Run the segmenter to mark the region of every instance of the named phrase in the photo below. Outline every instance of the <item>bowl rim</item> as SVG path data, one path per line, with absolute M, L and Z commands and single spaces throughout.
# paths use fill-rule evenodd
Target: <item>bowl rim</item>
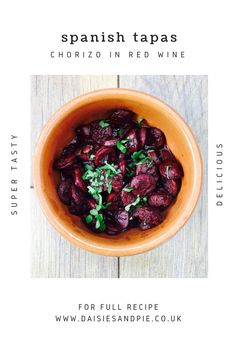
M 128 256 L 135 255 L 149 251 L 159 246 L 166 241 L 172 238 L 185 224 L 191 216 L 196 206 L 202 189 L 203 169 L 203 163 L 201 153 L 195 137 L 191 129 L 178 112 L 173 108 L 162 100 L 155 96 L 138 90 L 123 88 L 108 88 L 104 89 L 100 89 L 85 93 L 73 98 L 59 108 L 47 121 L 42 130 L 35 146 L 33 160 L 33 172 L 34 188 L 38 197 L 41 207 L 47 219 L 56 230 L 66 239 L 75 245 L 97 254 L 108 256 Z M 135 245 L 130 243 L 129 245 L 119 247 L 116 243 L 112 245 L 99 244 L 89 240 L 85 240 L 79 237 L 79 232 L 75 234 L 67 229 L 53 211 L 48 203 L 43 191 L 41 178 L 40 167 L 39 167 L 44 144 L 54 127 L 68 115 L 76 110 L 80 106 L 84 106 L 92 102 L 101 100 L 103 96 L 107 99 L 107 94 L 111 97 L 118 95 L 121 96 L 128 94 L 143 98 L 149 102 L 157 103 L 164 110 L 169 112 L 174 118 L 180 122 L 180 128 L 184 133 L 188 140 L 191 147 L 192 155 L 194 160 L 195 168 L 197 171 L 189 205 L 175 222 L 173 226 L 168 231 L 155 238 L 148 239 L 143 243 Z

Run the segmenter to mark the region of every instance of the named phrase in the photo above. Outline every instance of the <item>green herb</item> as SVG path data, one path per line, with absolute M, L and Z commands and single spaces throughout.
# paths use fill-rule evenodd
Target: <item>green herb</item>
M 124 130 L 123 128 L 119 128 L 118 131 L 119 136 L 121 136 L 123 134 Z
M 101 222 L 103 223 L 100 223 L 100 228 L 99 226 L 100 231 L 104 231 L 106 229 L 106 225 L 105 222 Z
M 110 181 L 107 185 L 107 192 L 110 194 L 112 190 L 112 184 Z
M 147 196 L 146 196 L 142 198 L 142 201 L 145 203 L 147 203 Z
M 122 142 L 117 142 L 117 144 L 116 145 L 119 150 L 124 154 L 126 153 L 126 147 L 125 146 L 120 143 Z
M 89 193 L 92 195 L 95 195 L 97 191 L 95 191 L 97 190 L 90 186 L 87 187 Z
M 123 139 L 125 140 L 121 140 L 116 143 L 116 147 L 123 153 L 125 154 L 126 152 L 126 148 L 125 143 L 129 141 L 129 139 Z
M 142 127 L 142 121 L 145 119 L 141 117 L 139 118 L 138 119 L 138 123 L 139 127 Z
M 125 187 L 124 186 L 123 191 L 128 192 L 130 192 L 134 189 L 131 187 Z
M 131 170 L 132 166 L 129 164 L 130 165 L 126 167 L 127 171 L 127 176 L 129 177 L 134 175 L 135 174 L 133 170 Z
M 142 197 L 138 195 L 137 196 L 135 200 L 135 201 L 130 204 L 129 203 L 126 207 L 125 205 L 125 209 L 128 213 L 130 211 L 131 207 L 136 207 L 136 208 L 140 207 L 147 202 L 147 196 L 143 197 Z
M 85 167 L 85 172 L 82 177 L 83 180 L 89 181 L 90 185 L 87 186 L 88 191 L 96 201 L 97 203 L 96 207 L 91 210 L 89 214 L 86 218 L 86 223 L 90 223 L 95 219 L 95 226 L 97 230 L 104 231 L 106 227 L 104 220 L 103 215 L 100 211 L 107 208 L 111 203 L 103 203 L 102 196 L 101 194 L 103 190 L 103 185 L 105 182 L 107 189 L 108 193 L 110 193 L 112 189 L 112 181 L 114 176 L 120 173 L 120 169 L 116 168 L 113 163 L 111 164 L 106 161 L 104 165 L 100 167 L 97 167 L 94 171 L 91 166 L 87 165 Z
M 108 120 L 101 120 L 100 119 L 99 124 L 102 128 L 105 128 L 109 126 L 110 125 Z
M 93 167 L 91 165 L 87 164 L 85 164 L 85 168 L 86 172 L 88 170 L 93 170 Z
M 86 223 L 88 224 L 92 222 L 93 220 L 93 219 L 92 215 L 89 214 L 86 218 Z
M 111 202 L 109 202 L 105 204 L 102 204 L 102 209 L 107 209 L 111 204 Z
M 96 208 L 94 210 L 93 208 L 90 212 L 91 215 L 93 216 L 97 216 L 98 214 L 98 212 Z
M 103 216 L 103 214 L 99 212 L 102 209 L 104 209 L 108 207 L 108 204 L 104 205 L 102 203 L 102 197 L 103 196 L 99 195 L 97 207 L 90 210 L 90 214 L 86 217 L 86 221 L 88 224 L 91 223 L 94 218 L 96 222 L 95 224 L 95 228 L 101 231 L 104 231 L 106 227 Z
M 120 170 L 115 168 L 114 164 L 112 164 L 114 163 L 110 164 L 106 161 L 105 160 L 105 165 L 104 165 L 98 168 L 101 170 L 111 170 L 115 175 L 121 172 L 120 171 Z
M 103 219 L 103 215 L 102 214 L 98 214 L 96 218 L 96 226 L 95 224 L 96 229 L 99 229 L 104 222 Z
M 129 164 L 132 168 L 133 167 L 136 165 L 140 165 L 146 163 L 147 163 L 147 166 L 150 167 L 153 165 L 153 162 L 151 158 L 145 154 L 143 150 L 139 150 L 141 151 L 134 152 L 131 156 L 131 157 L 133 160 L 133 162 Z
M 131 156 L 132 159 L 137 162 L 138 161 L 146 157 L 146 156 L 143 150 L 139 150 L 139 151 L 134 152 Z
M 132 202 L 132 203 L 127 205 L 126 207 L 125 205 L 125 209 L 128 213 L 129 212 L 131 207 L 134 206 L 138 205 L 141 200 L 141 197 L 138 195 L 134 202 Z

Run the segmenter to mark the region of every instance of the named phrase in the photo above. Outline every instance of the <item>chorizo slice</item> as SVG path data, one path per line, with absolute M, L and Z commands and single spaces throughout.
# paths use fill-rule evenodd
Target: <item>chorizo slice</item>
M 107 209 L 111 211 L 117 210 L 120 206 L 121 199 L 120 198 L 120 193 L 117 193 L 113 192 L 111 193 L 107 196 L 106 201 L 107 203 L 111 203 L 110 204 Z
M 112 137 L 112 127 L 109 125 L 105 127 L 103 127 L 101 126 L 99 121 L 96 121 L 91 124 L 91 137 L 94 142 L 100 145 L 104 143 L 106 140 L 110 140 Z
M 120 127 L 125 127 L 126 125 L 131 123 L 133 118 L 135 114 L 131 111 L 123 109 L 116 109 L 109 117 L 109 118 L 113 126 Z
M 139 147 L 141 150 L 144 146 L 146 141 L 147 133 L 147 128 L 145 127 L 141 127 L 139 131 Z
M 130 153 L 136 152 L 138 149 L 138 143 L 137 134 L 135 129 L 131 129 L 124 138 L 128 140 L 125 145 L 126 147 L 127 152 Z
M 122 174 L 118 174 L 114 176 L 112 180 L 112 190 L 117 193 L 121 191 L 123 186 L 123 179 Z
M 115 147 L 117 142 L 119 141 L 119 138 L 114 138 L 112 139 L 106 140 L 103 144 L 104 146 L 111 147 Z
M 181 185 L 181 179 L 175 179 L 177 180 L 171 179 L 164 179 L 163 183 L 163 187 L 167 190 L 168 193 L 174 197 L 176 197 L 180 189 Z
M 123 209 L 119 209 L 115 214 L 115 220 L 119 225 L 122 231 L 128 227 L 129 221 L 129 216 L 128 212 Z
M 159 211 L 155 208 L 148 206 L 141 206 L 143 207 L 136 208 L 134 212 L 132 214 L 133 219 L 137 219 L 139 224 L 139 227 L 143 230 L 145 230 L 153 227 L 158 225 L 163 221 L 163 217 Z
M 115 158 L 116 158 L 116 154 L 114 148 L 108 147 L 100 147 L 96 152 L 95 158 L 94 160 L 94 164 L 97 166 L 104 164 L 105 161 L 110 162 L 114 162 Z
M 157 166 L 161 164 L 161 161 L 157 154 L 155 150 L 147 150 L 146 155 L 147 153 L 147 155 Z
M 59 170 L 60 170 L 72 167 L 77 161 L 77 156 L 73 153 L 69 153 L 69 154 L 64 156 L 62 155 L 54 161 L 53 168 Z
M 150 206 L 157 207 L 162 207 L 166 208 L 167 207 L 171 204 L 173 197 L 165 190 L 159 190 L 152 193 L 148 196 L 148 203 Z
M 133 188 L 132 193 L 135 195 L 145 196 L 147 194 L 151 192 L 155 189 L 156 185 L 156 180 L 153 176 L 146 174 L 140 174 L 132 178 L 130 185 Z
M 94 152 L 94 149 L 92 145 L 90 144 L 86 145 L 85 145 L 80 148 L 76 151 L 76 155 L 81 159 L 84 161 L 88 161 L 93 159 L 91 157 Z
M 142 174 L 146 174 L 151 175 L 155 177 L 156 181 L 158 181 L 159 177 L 159 173 L 156 165 L 154 164 L 149 166 L 149 164 L 147 163 L 143 163 L 136 166 L 136 175 Z
M 119 158 L 119 167 L 121 171 L 121 172 L 124 176 L 126 173 L 126 164 L 125 155 L 122 153 L 120 153 Z
M 85 183 L 82 178 L 82 174 L 80 169 L 81 168 L 77 167 L 75 169 L 74 167 L 73 174 L 74 182 L 75 186 L 76 186 L 80 189 L 85 192 L 87 191 L 87 187 Z
M 70 203 L 71 199 L 71 192 L 72 180 L 68 178 L 69 179 L 64 179 L 59 185 L 57 191 L 60 199 L 63 203 L 68 204 Z
M 121 192 L 121 200 L 124 207 L 132 203 L 136 200 L 136 195 L 133 194 L 131 190 L 130 191 L 126 191 L 124 190 L 130 188 L 130 184 L 127 184 L 123 190 Z
M 106 214 L 106 224 L 107 228 L 106 229 L 107 233 L 111 235 L 115 235 L 119 233 L 124 231 L 128 227 L 129 221 L 129 216 L 128 212 L 122 209 L 119 209 L 113 214 L 110 213 Z
M 66 156 L 73 153 L 77 149 L 78 145 L 78 143 L 77 138 L 74 138 L 68 145 L 63 148 L 63 150 L 61 154 L 62 156 Z
M 159 152 L 160 158 L 163 162 L 168 161 L 176 161 L 176 160 L 174 156 L 167 146 L 164 146 Z
M 150 144 L 150 145 L 154 145 L 156 148 L 160 148 L 164 146 L 166 142 L 166 139 L 164 134 L 163 131 L 157 128 L 153 128 L 153 127 L 148 129 L 148 140 Z
M 70 213 L 71 213 L 75 215 L 82 215 L 83 213 L 87 211 L 87 206 L 86 199 L 84 193 L 73 184 L 72 183 L 71 190 L 71 199 L 69 209 Z
M 159 165 L 159 171 L 162 176 L 168 179 L 179 179 L 183 177 L 183 173 L 182 166 L 177 162 L 165 161 Z

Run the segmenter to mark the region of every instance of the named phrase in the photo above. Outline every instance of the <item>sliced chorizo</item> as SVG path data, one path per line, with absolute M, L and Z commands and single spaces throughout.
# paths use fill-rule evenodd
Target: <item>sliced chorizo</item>
M 154 145 L 156 148 L 160 148 L 164 146 L 166 142 L 166 139 L 164 134 L 163 131 L 157 128 L 153 128 L 153 127 L 148 129 L 148 140 L 150 144 L 150 145 Z
M 138 144 L 137 133 L 135 129 L 131 129 L 127 134 L 125 137 L 125 139 L 128 141 L 125 144 L 127 152 L 129 153 L 133 153 L 137 151 L 138 149 Z
M 72 167 L 77 162 L 77 158 L 75 154 L 73 153 L 71 153 L 65 156 L 61 156 L 55 161 L 54 166 L 53 164 L 54 169 L 60 170 Z
M 122 174 L 125 175 L 126 173 L 126 164 L 125 155 L 122 153 L 120 153 L 119 158 L 119 167 Z
M 121 202 L 120 193 L 117 193 L 113 192 L 111 193 L 107 196 L 106 201 L 109 205 L 108 205 L 107 209 L 111 211 L 117 210 L 120 206 Z
M 93 122 L 91 126 L 91 134 L 92 140 L 96 143 L 100 145 L 102 144 L 106 141 L 111 139 L 112 137 L 112 128 L 110 125 L 105 127 L 103 127 L 101 126 L 99 121 L 95 121 L 97 122 Z
M 75 167 L 73 173 L 74 183 L 77 187 L 85 192 L 87 191 L 87 187 L 85 183 L 82 178 L 82 174 L 79 167 Z
M 174 156 L 167 146 L 165 146 L 159 151 L 160 159 L 163 161 L 161 162 L 170 161 L 176 161 L 175 157 Z
M 130 184 L 127 184 L 123 189 L 121 192 L 121 200 L 124 207 L 134 202 L 136 198 L 136 195 L 133 194 L 130 187 Z M 128 190 L 128 188 L 131 190 L 127 191 L 125 191 L 125 188 Z
M 167 207 L 171 204 L 173 197 L 165 190 L 160 190 L 152 193 L 148 196 L 148 203 L 150 206 L 157 207 L 162 207 L 166 208 Z
M 91 157 L 94 153 L 94 147 L 90 144 L 86 145 L 85 145 L 81 147 L 76 151 L 76 156 L 77 154 L 78 158 L 83 160 L 86 161 L 92 160 L 92 157 Z
M 146 153 L 147 155 L 157 166 L 161 164 L 161 161 L 156 152 L 157 151 L 150 149 L 152 150 L 147 150 Z
M 157 209 L 150 206 L 141 206 L 143 207 L 136 208 L 132 214 L 132 216 L 133 218 L 138 220 L 139 224 L 139 227 L 143 230 L 145 230 L 153 227 L 158 225 L 163 221 L 163 217 L 159 211 Z
M 115 148 L 107 147 L 100 147 L 96 152 L 94 162 L 95 165 L 98 166 L 102 164 L 104 164 L 105 161 L 110 162 L 114 162 L 114 161 L 116 157 L 116 153 L 114 149 Z
M 147 128 L 145 127 L 141 127 L 139 131 L 139 147 L 141 150 L 144 146 L 146 141 L 147 133 Z
M 68 178 L 69 179 L 64 179 L 59 185 L 57 191 L 60 199 L 63 203 L 68 204 L 70 203 L 71 197 L 71 192 L 72 180 Z
M 131 111 L 123 109 L 118 109 L 111 113 L 111 114 L 109 118 L 113 126 L 123 127 L 126 125 L 131 123 L 134 116 L 134 113 Z
M 156 180 L 153 176 L 146 174 L 140 174 L 132 178 L 130 185 L 133 188 L 132 193 L 135 195 L 145 196 L 147 194 L 151 192 L 155 189 L 156 185 Z
M 155 177 L 156 182 L 159 178 L 159 173 L 156 165 L 154 164 L 152 164 L 152 165 L 147 162 L 145 163 L 143 163 L 136 166 L 136 175 L 142 174 L 146 174 L 151 175 L 154 177 Z
M 183 174 L 182 166 L 177 162 L 165 161 L 159 165 L 159 171 L 162 176 L 168 179 L 178 179 L 182 178 Z
M 171 179 L 165 179 L 163 182 L 163 186 L 167 191 L 170 194 L 175 198 L 178 193 L 180 189 L 181 183 L 180 179 L 175 179 L 177 180 Z
M 112 190 L 117 193 L 118 191 L 119 193 L 122 189 L 123 183 L 123 178 L 122 174 L 118 174 L 114 176 L 112 180 Z

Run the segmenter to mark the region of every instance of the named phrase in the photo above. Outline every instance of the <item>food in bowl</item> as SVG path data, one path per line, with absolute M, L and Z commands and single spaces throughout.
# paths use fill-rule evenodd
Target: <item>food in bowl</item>
M 167 140 L 164 132 L 156 127 L 149 126 L 143 118 L 137 117 L 135 113 L 126 109 L 117 109 L 104 114 L 103 120 L 95 120 L 88 124 L 77 127 L 74 138 L 62 151 L 56 158 L 53 165 L 55 172 L 59 174 L 59 182 L 57 188 L 59 198 L 68 208 L 70 213 L 81 218 L 88 228 L 97 233 L 102 232 L 111 235 L 116 235 L 134 227 L 138 227 L 143 231 L 159 225 L 165 219 L 167 209 L 173 204 L 180 190 L 183 173 L 183 168 L 167 145 Z

